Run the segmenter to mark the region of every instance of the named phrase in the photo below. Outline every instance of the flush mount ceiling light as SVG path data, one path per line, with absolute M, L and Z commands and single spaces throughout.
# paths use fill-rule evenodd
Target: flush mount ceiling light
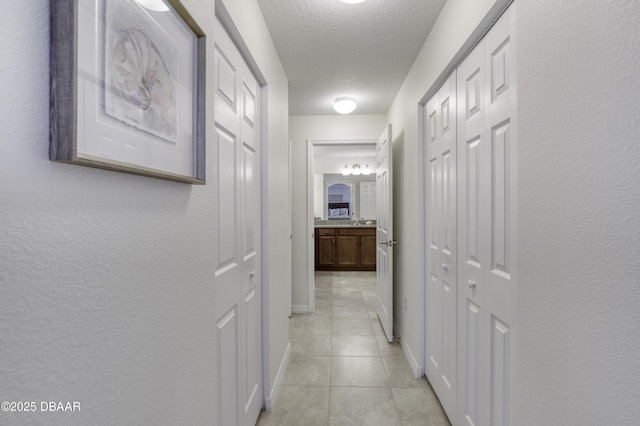
M 137 3 L 146 8 L 150 10 L 161 12 L 168 11 L 169 9 L 166 5 L 163 0 L 135 0 Z
M 354 98 L 349 97 L 340 97 L 336 98 L 333 106 L 336 112 L 343 114 L 348 114 L 354 111 L 356 107 L 356 103 Z

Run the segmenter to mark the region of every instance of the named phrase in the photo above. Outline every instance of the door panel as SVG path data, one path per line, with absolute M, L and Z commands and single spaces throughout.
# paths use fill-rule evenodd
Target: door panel
M 515 126 L 516 112 L 514 39 L 515 29 L 515 9 L 512 5 L 458 68 L 458 89 L 461 96 L 458 108 L 460 183 L 458 191 L 459 207 L 459 244 L 462 250 L 459 263 L 460 290 L 458 306 L 466 311 L 466 320 L 459 323 L 459 343 L 462 354 L 459 364 L 460 408 L 459 415 L 467 425 L 508 425 L 513 423 L 510 413 L 511 366 L 514 361 L 513 340 L 516 301 L 515 276 L 515 231 L 516 187 Z
M 491 365 L 490 369 L 491 373 L 490 382 L 490 425 L 505 425 L 509 424 L 508 416 L 509 398 L 508 394 L 510 373 L 509 358 L 511 351 L 510 327 L 492 315 L 491 318 Z
M 457 283 L 456 260 L 457 251 L 456 190 L 456 84 L 454 72 L 427 104 L 425 112 L 426 133 L 426 179 L 425 194 L 427 217 L 427 276 L 430 277 L 426 290 L 427 303 L 426 324 L 427 335 L 426 346 L 426 375 L 437 394 L 448 416 L 454 419 L 456 396 L 456 359 Z
M 238 362 L 239 358 L 239 344 L 238 340 L 239 332 L 239 324 L 237 312 L 237 306 L 233 306 L 231 310 L 221 317 L 216 324 L 218 351 L 218 376 L 219 383 L 225 383 L 224 392 L 219 393 L 219 414 L 220 424 L 225 424 L 234 425 L 238 424 L 239 413 L 237 407 L 240 390 L 240 374 Z M 222 407 L 227 407 L 227 409 L 222 409 Z
M 392 132 L 391 125 L 388 126 L 378 140 L 376 146 L 377 157 L 376 178 L 376 210 L 377 224 L 376 228 L 377 290 L 377 299 L 376 309 L 386 337 L 389 342 L 393 342 L 393 247 L 395 243 L 393 236 L 393 189 L 392 152 Z
M 216 45 L 214 51 L 214 66 L 216 70 L 214 82 L 215 99 L 214 104 L 215 136 L 212 155 L 216 160 L 214 187 L 215 207 L 214 218 L 218 232 L 215 256 L 215 307 L 218 318 L 217 323 L 219 424 L 254 425 L 262 406 L 262 379 L 261 264 L 260 139 L 257 131 L 258 115 L 258 85 L 246 64 L 220 24 L 216 21 Z
M 479 331 L 479 307 L 470 301 L 467 301 L 465 325 L 467 331 L 465 345 L 465 349 L 463 353 L 464 359 L 464 366 L 462 369 L 466 374 L 463 388 L 467 395 L 461 399 L 462 407 L 464 415 L 464 424 L 474 425 L 478 418 L 478 403 L 477 398 L 479 390 L 478 385 L 480 382 L 479 377 L 482 373 L 479 369 L 478 363 Z
M 492 192 L 491 196 L 492 202 L 492 249 L 491 264 L 492 272 L 509 280 L 510 274 L 510 252 L 509 225 L 510 219 L 509 174 L 509 160 L 510 140 L 511 138 L 508 122 L 496 129 L 492 129 Z

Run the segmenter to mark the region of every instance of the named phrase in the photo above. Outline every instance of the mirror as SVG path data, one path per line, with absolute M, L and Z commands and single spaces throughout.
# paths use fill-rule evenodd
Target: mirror
M 362 143 L 345 143 L 313 144 L 313 216 L 319 220 L 327 220 L 333 212 L 331 218 L 375 220 L 375 171 L 376 158 L 375 143 Z M 361 165 L 360 174 L 344 175 L 345 166 Z M 340 183 L 344 186 L 332 189 L 330 194 L 329 187 Z M 332 205 L 330 209 L 329 203 L 349 203 L 342 206 Z M 339 198 L 338 193 L 343 195 L 342 199 Z M 372 171 L 368 175 L 363 172 Z M 348 209 L 346 215 L 344 210 L 339 209 Z
M 339 183 L 335 183 L 328 186 L 327 191 L 327 219 L 332 220 L 349 220 L 353 215 L 352 191 L 353 192 L 351 184 Z

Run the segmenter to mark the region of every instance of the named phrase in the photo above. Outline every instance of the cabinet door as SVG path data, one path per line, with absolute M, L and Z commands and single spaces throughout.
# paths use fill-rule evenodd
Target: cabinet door
M 327 266 L 335 264 L 335 236 L 326 236 L 318 235 L 317 238 L 317 264 L 320 266 Z
M 336 262 L 335 239 L 335 229 L 329 228 L 316 228 L 315 259 L 316 269 L 323 269 L 328 266 L 334 266 Z
M 338 265 L 345 266 L 355 266 L 358 264 L 359 240 L 359 236 L 337 236 L 337 261 Z
M 369 266 L 375 269 L 376 261 L 376 241 L 375 230 L 371 230 L 373 231 L 371 236 L 361 236 L 360 253 L 360 262 L 362 266 Z

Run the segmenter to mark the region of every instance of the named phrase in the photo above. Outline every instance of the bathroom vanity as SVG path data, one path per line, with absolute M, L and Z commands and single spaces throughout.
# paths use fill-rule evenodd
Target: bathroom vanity
M 323 222 L 315 225 L 315 270 L 320 271 L 376 271 L 376 224 L 358 224 L 353 221 L 339 221 L 335 223 L 331 221 L 320 221 Z

